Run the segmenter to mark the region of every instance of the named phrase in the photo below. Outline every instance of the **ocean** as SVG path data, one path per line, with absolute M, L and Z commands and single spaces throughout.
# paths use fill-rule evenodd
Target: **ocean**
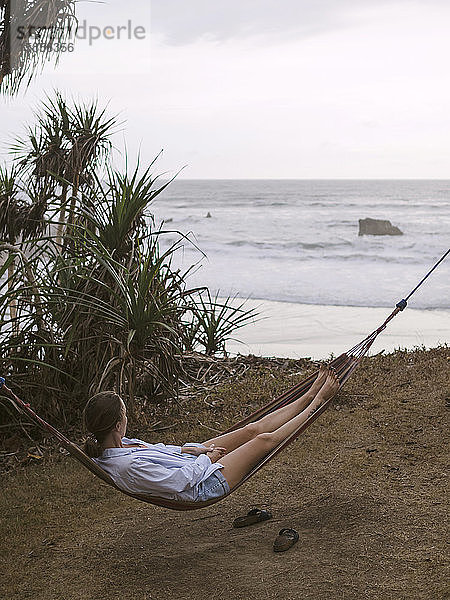
M 390 307 L 408 294 L 450 245 L 450 180 L 185 180 L 173 181 L 154 202 L 152 209 L 157 223 L 164 221 L 163 247 L 173 243 L 180 232 L 188 237 L 176 259 L 179 266 L 185 268 L 197 263 L 195 273 L 188 279 L 191 285 L 205 285 L 222 296 L 236 295 L 240 297 L 312 305 L 371 307 Z M 449 257 L 412 297 L 408 306 L 423 309 L 450 309 Z M 403 232 L 403 236 L 358 236 L 358 220 L 367 217 L 389 220 Z

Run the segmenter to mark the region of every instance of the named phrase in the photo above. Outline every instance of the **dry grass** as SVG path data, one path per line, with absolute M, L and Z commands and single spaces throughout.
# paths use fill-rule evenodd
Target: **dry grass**
M 222 504 L 193 513 L 179 514 L 139 503 L 104 486 L 68 457 L 54 455 L 6 475 L 0 497 L 2 547 L 0 557 L 0 588 L 5 599 L 64 600 L 139 600 L 185 600 L 213 596 L 216 600 L 257 598 L 298 599 L 440 600 L 448 597 L 447 581 L 445 476 L 448 423 L 446 408 L 450 396 L 449 349 L 442 348 L 429 351 L 403 352 L 367 359 L 332 407 L 295 444 Z M 312 367 L 303 361 L 246 361 L 250 368 L 237 377 L 209 390 L 208 395 L 192 396 L 180 405 L 172 404 L 157 413 L 161 426 L 174 426 L 158 434 L 158 441 L 203 440 L 214 433 L 197 422 L 221 428 L 307 373 Z M 234 531 L 231 520 L 255 506 L 271 508 L 275 518 L 256 526 Z M 300 542 L 285 554 L 275 555 L 270 547 L 279 528 L 291 526 L 300 532 Z M 140 436 L 149 439 L 149 432 L 133 431 Z

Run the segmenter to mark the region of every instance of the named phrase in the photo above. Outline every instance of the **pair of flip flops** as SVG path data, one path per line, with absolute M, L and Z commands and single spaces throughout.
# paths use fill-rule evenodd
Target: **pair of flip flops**
M 299 539 L 299 535 L 297 531 L 291 528 L 282 528 L 279 533 L 273 544 L 273 548 L 274 552 L 282 552 L 287 550 L 293 546 Z M 233 527 L 237 528 L 252 525 L 259 522 L 265 521 L 272 518 L 272 513 L 267 510 L 263 510 L 255 508 L 249 511 L 246 516 L 236 518 L 233 523 Z

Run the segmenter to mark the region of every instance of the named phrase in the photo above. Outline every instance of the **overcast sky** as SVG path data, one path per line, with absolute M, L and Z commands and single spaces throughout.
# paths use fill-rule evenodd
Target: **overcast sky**
M 20 131 L 22 122 L 31 121 L 31 110 L 53 87 L 87 100 L 95 96 L 126 120 L 123 132 L 116 137 L 116 146 L 122 150 L 125 143 L 132 158 L 140 151 L 143 162 L 149 161 L 160 149 L 165 148 L 159 169 L 173 172 L 186 165 L 181 177 L 193 178 L 449 178 L 450 152 L 450 83 L 447 70 L 450 53 L 450 3 L 446 0 L 211 0 L 162 0 L 125 2 L 112 0 L 101 3 L 78 2 L 78 18 L 89 26 L 116 26 L 131 23 L 146 28 L 146 39 L 78 41 L 74 53 L 64 55 L 57 69 L 51 66 L 17 99 L 0 98 L 1 159 L 6 157 L 6 142 Z

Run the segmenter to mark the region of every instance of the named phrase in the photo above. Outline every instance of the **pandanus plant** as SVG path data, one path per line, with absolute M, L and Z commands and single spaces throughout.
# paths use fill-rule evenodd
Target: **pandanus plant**
M 7 270 L 7 278 L 8 292 L 10 292 L 13 285 L 14 269 L 14 257 L 13 246 L 21 234 L 25 217 L 26 208 L 20 199 L 17 179 L 18 175 L 16 168 L 8 169 L 4 166 L 0 166 L 0 246 L 6 255 L 6 259 L 2 267 L 2 277 Z M 17 326 L 17 300 L 13 297 L 9 303 L 10 319 L 16 329 Z
M 207 355 L 212 355 L 226 352 L 226 340 L 233 339 L 230 334 L 251 322 L 255 322 L 258 312 L 256 308 L 252 309 L 245 308 L 246 301 L 241 301 L 236 297 L 230 297 L 220 298 L 218 291 L 213 298 L 209 290 L 205 289 L 190 307 L 192 317 L 187 328 L 187 332 L 191 337 L 190 344 L 199 344 Z
M 190 243 L 182 233 L 170 247 L 161 242 L 166 232 L 151 216 L 152 203 L 171 183 L 153 175 L 154 161 L 143 169 L 139 164 L 122 172 L 111 167 L 111 136 L 117 122 L 95 103 L 69 105 L 58 93 L 53 100 L 47 100 L 37 115 L 37 123 L 13 148 L 13 167 L 0 173 L 0 249 L 12 252 L 0 272 L 2 278 L 9 268 L 15 269 L 12 287 L 2 286 L 0 293 L 0 321 L 7 325 L 5 315 L 11 302 L 15 302 L 17 327 L 14 336 L 6 325 L 0 332 L 0 370 L 19 380 L 23 391 L 32 390 L 35 406 L 44 405 L 47 416 L 64 423 L 79 416 L 79 410 L 89 393 L 112 387 L 128 396 L 132 416 L 137 395 L 155 399 L 176 393 L 178 377 L 183 373 L 183 353 L 201 347 L 208 355 L 224 351 L 226 339 L 254 315 L 240 306 L 211 297 L 206 288 L 189 289 L 188 277 L 192 267 L 184 271 L 176 268 L 174 259 L 182 244 Z
M 8 271 L 7 281 L 9 300 L 9 309 L 12 328 L 16 335 L 19 330 L 19 323 L 17 317 L 17 307 L 18 301 L 13 292 L 14 286 L 22 284 L 17 279 L 15 265 L 16 257 L 23 263 L 25 276 L 29 284 L 34 281 L 27 256 L 24 250 L 27 245 L 27 240 L 33 238 L 42 233 L 46 226 L 45 214 L 51 194 L 45 187 L 40 186 L 36 189 L 32 180 L 24 184 L 22 180 L 17 165 L 10 167 L 0 166 L 0 252 L 6 253 L 7 257 L 2 270 L 2 276 Z M 36 297 L 36 289 L 34 285 L 34 292 Z
M 148 209 L 153 200 L 167 187 L 168 181 L 155 186 L 158 179 L 151 174 L 153 163 L 141 173 L 138 165 L 130 174 L 108 169 L 106 183 L 93 174 L 93 183 L 87 187 L 78 210 L 71 240 L 55 265 L 54 280 L 47 287 L 52 291 L 47 304 L 55 308 L 54 314 L 60 329 L 67 332 L 64 345 L 71 348 L 74 356 L 83 356 L 85 364 L 82 372 L 94 392 L 109 382 L 122 389 L 126 386 L 132 412 L 137 379 L 145 380 L 146 395 L 155 396 L 173 390 L 180 367 L 182 315 L 186 308 L 187 298 L 199 290 L 188 290 L 185 279 L 187 274 L 172 268 L 171 258 L 178 248 L 177 242 L 162 253 L 159 248 L 159 237 L 164 234 L 154 223 Z
M 107 159 L 112 146 L 111 137 L 118 127 L 117 117 L 107 116 L 106 109 L 100 109 L 96 100 L 80 105 L 74 102 L 70 103 L 57 91 L 53 97 L 48 97 L 35 113 L 36 125 L 27 128 L 25 136 L 18 138 L 11 148 L 13 154 L 19 165 L 45 187 L 52 183 L 55 190 L 55 197 L 59 198 L 59 219 L 55 241 L 61 247 L 67 223 L 74 224 L 77 205 L 81 202 L 80 190 L 89 180 L 90 175 Z M 69 210 L 67 211 L 69 190 L 71 193 Z
M 64 45 L 69 39 L 76 23 L 75 10 L 76 0 L 0 0 L 0 93 L 13 95 L 18 93 L 22 86 L 26 88 L 47 62 L 52 61 L 57 64 L 63 52 L 68 49 Z M 39 38 L 32 33 L 39 27 Z

